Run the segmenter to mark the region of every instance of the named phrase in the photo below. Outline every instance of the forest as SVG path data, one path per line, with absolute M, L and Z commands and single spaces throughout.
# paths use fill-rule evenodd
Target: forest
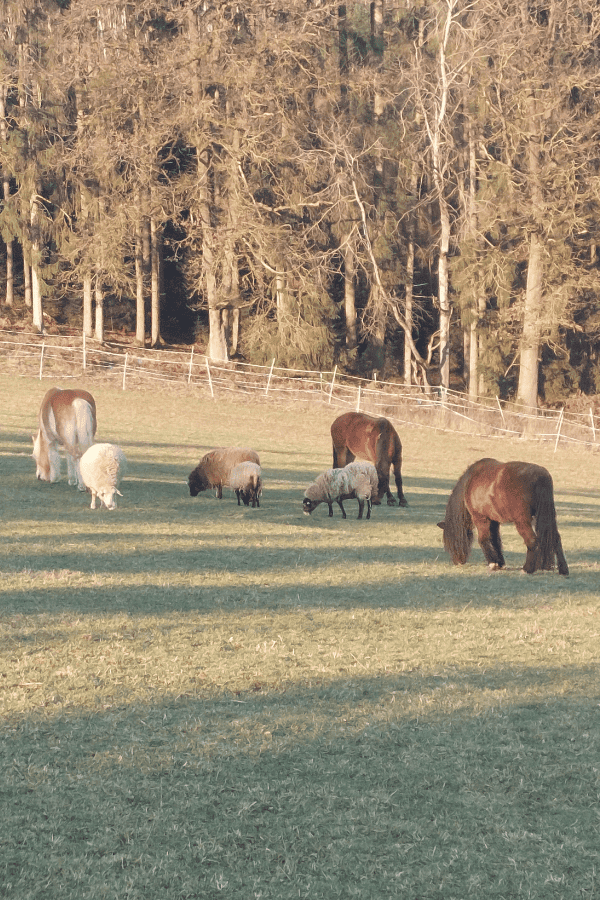
M 97 4 L 82 0 L 3 0 L 0 24 L 0 133 L 2 188 L 0 203 L 0 321 L 5 328 L 24 321 L 37 333 L 66 326 L 102 343 L 108 330 L 120 332 L 139 347 L 193 343 L 210 358 L 313 368 L 337 367 L 352 374 L 465 391 L 472 398 L 494 395 L 532 407 L 561 403 L 575 394 L 600 393 L 599 221 L 600 7 L 595 0 L 387 0 L 246 0 L 146 0 Z

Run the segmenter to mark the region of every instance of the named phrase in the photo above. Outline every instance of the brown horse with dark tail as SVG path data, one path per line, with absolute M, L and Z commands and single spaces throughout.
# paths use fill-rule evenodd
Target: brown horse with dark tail
M 513 522 L 528 549 L 523 569 L 529 575 L 538 570 L 552 570 L 556 556 L 559 574 L 567 576 L 569 572 L 557 526 L 552 477 L 545 468 L 531 463 L 514 461 L 503 463 L 491 458 L 484 458 L 471 465 L 458 480 L 447 503 L 445 521 L 438 523 L 444 534 L 444 546 L 455 564 L 464 564 L 467 560 L 472 546 L 473 528 L 477 530 L 478 540 L 490 569 L 505 567 L 500 535 L 500 524 Z M 535 518 L 535 531 L 532 523 Z
M 390 469 L 393 465 L 399 505 L 405 508 L 408 504 L 403 493 L 401 472 L 402 458 L 402 447 L 400 439 L 393 425 L 384 417 L 375 417 L 359 412 L 347 412 L 336 418 L 331 427 L 331 432 L 333 447 L 333 468 L 342 468 L 357 458 L 364 459 L 374 464 L 378 475 L 378 497 L 372 501 L 378 504 L 386 494 L 388 506 L 395 505 L 396 501 L 390 490 Z

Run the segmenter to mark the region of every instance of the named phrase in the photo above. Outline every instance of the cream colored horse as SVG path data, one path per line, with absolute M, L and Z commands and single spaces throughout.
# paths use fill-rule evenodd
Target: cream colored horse
M 79 459 L 94 441 L 96 430 L 96 406 L 93 396 L 86 391 L 77 389 L 67 390 L 52 387 L 44 396 L 39 413 L 39 428 L 37 436 L 33 440 L 34 446 L 32 455 L 36 463 L 36 475 L 39 480 L 54 482 L 60 479 L 61 461 L 59 450 L 62 446 L 66 456 L 68 472 L 68 481 L 70 485 L 77 485 L 80 490 L 86 490 L 80 474 Z

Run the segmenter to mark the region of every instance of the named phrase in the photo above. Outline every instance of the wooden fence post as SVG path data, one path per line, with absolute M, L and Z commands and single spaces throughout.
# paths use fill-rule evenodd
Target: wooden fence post
M 190 384 L 192 375 L 193 358 L 194 354 L 194 346 L 192 346 L 189 365 L 188 380 L 188 384 Z
M 333 389 L 337 370 L 337 363 L 334 368 L 332 379 L 329 392 L 329 396 L 328 403 L 331 404 L 332 396 Z
M 43 362 L 45 346 L 45 342 L 42 343 L 40 360 L 39 373 L 39 378 L 40 382 L 42 380 L 43 370 Z
M 269 388 L 272 376 L 275 361 L 275 357 L 272 361 L 266 387 L 265 394 L 266 395 L 268 395 Z
M 557 429 L 555 445 L 554 452 L 556 452 L 560 436 L 562 424 L 564 413 L 564 406 L 560 411 Z
M 593 410 L 590 406 L 590 415 L 592 431 L 593 439 L 593 443 L 597 442 L 596 441 L 596 435 L 594 418 L 593 411 Z
M 356 410 L 356 412 L 360 412 L 360 409 L 361 391 L 362 386 L 359 382 L 358 389 Z
M 505 427 L 506 426 L 504 414 L 498 397 L 496 394 L 496 400 L 500 413 L 502 419 L 503 427 Z
M 128 352 L 126 352 L 124 362 L 122 388 L 123 392 L 125 389 L 126 381 L 126 377 L 128 358 Z
M 86 335 L 84 330 L 83 333 L 83 346 L 82 361 L 82 365 L 84 372 L 86 369 L 86 362 L 87 364 L 86 355 Z

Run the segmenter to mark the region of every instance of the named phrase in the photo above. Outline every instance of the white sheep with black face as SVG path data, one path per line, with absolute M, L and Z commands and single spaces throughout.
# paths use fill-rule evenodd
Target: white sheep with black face
M 329 508 L 329 517 L 333 516 L 333 502 L 337 502 L 342 512 L 344 519 L 346 515 L 342 501 L 348 499 L 358 499 L 359 509 L 358 519 L 362 519 L 365 501 L 367 505 L 367 519 L 370 518 L 372 504 L 371 500 L 373 496 L 377 497 L 378 485 L 378 475 L 375 466 L 369 462 L 353 462 L 342 468 L 329 469 L 322 473 L 305 491 L 303 503 L 303 512 L 309 516 L 319 504 L 325 502 Z
M 82 456 L 80 462 L 80 471 L 83 482 L 92 495 L 91 508 L 96 509 L 96 498 L 100 499 L 102 505 L 111 510 L 116 508 L 116 495 L 123 496 L 118 489 L 120 483 L 126 471 L 127 460 L 123 452 L 118 446 L 108 443 L 95 443 Z

